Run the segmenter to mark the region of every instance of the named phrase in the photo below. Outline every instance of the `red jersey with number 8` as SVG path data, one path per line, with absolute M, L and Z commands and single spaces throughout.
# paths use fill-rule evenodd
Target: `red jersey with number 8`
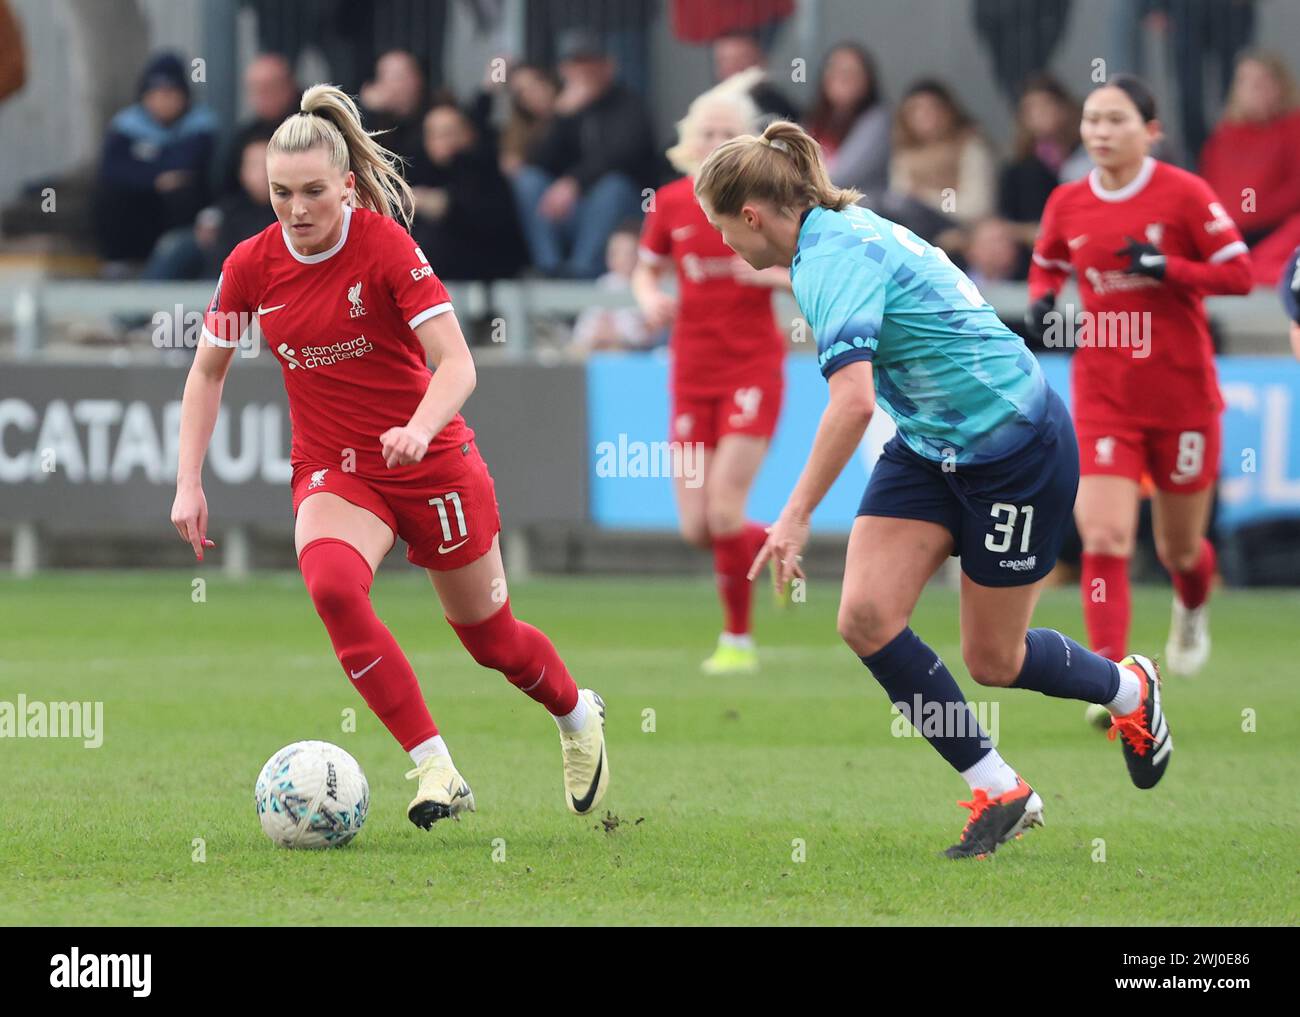
M 1207 183 L 1193 174 L 1148 157 L 1133 182 L 1115 191 L 1102 189 L 1096 169 L 1087 178 L 1055 188 L 1046 206 L 1030 272 L 1030 300 L 1059 289 L 1073 270 L 1087 315 L 1082 325 L 1062 302 L 1057 301 L 1059 345 L 1074 349 L 1072 380 L 1075 419 L 1082 425 L 1170 428 L 1200 427 L 1222 411 L 1209 326 L 1201 298 L 1208 293 L 1243 293 L 1251 288 L 1247 248 L 1235 224 Z M 1120 253 L 1130 239 L 1153 245 L 1166 259 L 1163 279 L 1130 273 L 1131 258 Z M 1044 341 L 1054 346 L 1051 331 Z

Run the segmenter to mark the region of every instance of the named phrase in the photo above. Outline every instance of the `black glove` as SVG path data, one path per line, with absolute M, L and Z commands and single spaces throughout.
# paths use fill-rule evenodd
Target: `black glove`
M 1045 316 L 1053 311 L 1055 307 L 1056 296 L 1054 292 L 1049 291 L 1032 304 L 1026 312 L 1024 324 L 1028 336 L 1041 346 L 1048 326 L 1044 320 Z
M 1153 244 L 1140 242 L 1131 237 L 1126 237 L 1128 242 L 1126 246 L 1114 252 L 1116 256 L 1130 258 L 1130 264 L 1126 270 L 1128 274 L 1142 275 L 1159 280 L 1164 279 L 1166 268 L 1166 256 Z

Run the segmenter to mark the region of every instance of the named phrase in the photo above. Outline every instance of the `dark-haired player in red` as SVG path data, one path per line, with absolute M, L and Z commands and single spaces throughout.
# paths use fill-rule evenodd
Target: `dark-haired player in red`
M 420 828 L 476 807 L 435 725 L 407 657 L 373 610 L 369 593 L 376 568 L 399 536 L 408 543 L 407 559 L 428 571 L 448 622 L 476 662 L 496 670 L 552 714 L 560 730 L 567 806 L 580 815 L 596 807 L 608 784 L 603 702 L 592 690 L 579 690 L 547 636 L 512 616 L 498 542 L 499 520 L 493 482 L 459 410 L 475 385 L 475 368 L 445 289 L 406 230 L 391 217 L 412 208 L 410 191 L 394 167 L 394 157 L 365 133 L 353 100 L 332 86 L 316 85 L 302 96 L 302 112 L 286 119 L 269 142 L 267 167 L 277 223 L 237 246 L 225 262 L 183 398 L 177 492 L 171 520 L 201 561 L 209 520 L 199 477 L 233 351 L 253 316 L 282 370 L 291 416 L 295 543 L 305 584 L 352 685 L 417 764 L 407 775 L 420 783 L 407 815 Z
M 696 98 L 679 126 L 679 144 L 668 151 L 669 160 L 686 176 L 659 189 L 643 226 L 640 263 L 632 283 L 639 304 L 653 330 L 671 324 L 671 441 L 684 447 L 673 475 L 681 534 L 690 545 L 711 550 L 725 623 L 714 653 L 701 664 L 706 674 L 753 672 L 759 663 L 751 631 L 752 585 L 745 576 L 766 535 L 765 527 L 746 518 L 748 496 L 778 422 L 783 391 L 784 338 L 777 327 L 772 306 L 772 289 L 790 285 L 785 269 L 756 272 L 735 255 L 709 223 L 695 198 L 691 174 L 721 142 L 756 129 L 759 112 L 748 92 L 757 78 L 742 72 Z M 659 288 L 661 278 L 675 267 L 679 294 L 675 300 Z
M 1150 90 L 1137 78 L 1118 74 L 1088 95 L 1083 112 L 1081 137 L 1096 167 L 1086 179 L 1056 187 L 1046 206 L 1031 269 L 1029 326 L 1049 345 L 1076 346 L 1072 368 L 1073 413 L 1081 452 L 1081 479 L 1075 513 L 1083 543 L 1082 600 L 1093 650 L 1116 660 L 1126 655 L 1130 616 L 1128 562 L 1135 546 L 1141 476 L 1152 477 L 1155 543 L 1160 560 L 1172 576 L 1175 593 L 1165 663 L 1174 673 L 1193 674 L 1205 664 L 1210 648 L 1207 601 L 1215 568 L 1215 551 L 1206 536 L 1220 457 L 1221 400 L 1203 295 L 1247 293 L 1253 286 L 1247 248 L 1227 211 L 1204 180 L 1148 155 L 1161 132 Z M 1077 321 L 1073 307 L 1054 312 L 1056 296 L 1069 273 L 1075 274 L 1086 314 Z

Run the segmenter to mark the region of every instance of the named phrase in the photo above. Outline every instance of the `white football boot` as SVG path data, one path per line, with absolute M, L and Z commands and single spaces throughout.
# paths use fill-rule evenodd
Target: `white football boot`
M 408 807 L 408 817 L 413 824 L 425 830 L 429 829 L 435 821 L 449 817 L 458 818 L 461 812 L 476 810 L 473 793 L 456 769 L 448 755 L 436 754 L 427 757 L 413 769 L 405 774 L 406 779 L 419 779 L 417 794 Z
M 1199 672 L 1206 663 L 1210 655 L 1211 643 L 1208 626 L 1209 616 L 1208 602 L 1194 609 L 1188 609 L 1174 596 L 1170 630 L 1165 650 L 1164 665 L 1172 673 L 1188 677 Z
M 590 689 L 581 689 L 579 695 L 587 705 L 587 717 L 583 728 L 577 732 L 560 732 L 563 761 L 566 804 L 570 811 L 578 815 L 585 815 L 597 806 L 607 790 L 609 779 L 609 771 L 604 734 L 605 706 L 600 696 Z

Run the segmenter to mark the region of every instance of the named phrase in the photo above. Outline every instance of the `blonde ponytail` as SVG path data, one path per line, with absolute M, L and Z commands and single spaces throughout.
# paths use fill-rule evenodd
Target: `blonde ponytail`
M 287 153 L 301 152 L 320 147 L 327 151 L 331 165 L 342 173 L 355 172 L 355 203 L 400 221 L 409 229 L 415 212 L 413 195 L 401 172 L 401 159 L 374 140 L 378 132 L 371 134 L 364 129 L 359 110 L 351 97 L 333 84 L 315 84 L 303 93 L 299 112 L 286 118 L 274 133 L 269 144 L 271 150 Z
M 768 126 L 760 136 L 746 135 L 726 141 L 706 159 L 696 176 L 695 195 L 719 215 L 737 215 L 746 202 L 756 200 L 767 202 L 780 209 L 798 213 L 809 207 L 818 206 L 839 211 L 859 201 L 863 195 L 857 190 L 836 187 L 829 178 L 819 143 L 801 127 L 789 121 L 776 121 Z

